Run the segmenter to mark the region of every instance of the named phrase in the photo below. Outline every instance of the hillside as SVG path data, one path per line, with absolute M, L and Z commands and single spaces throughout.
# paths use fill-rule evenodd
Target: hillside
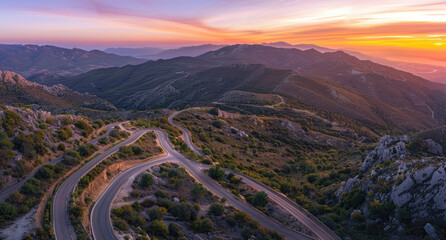
M 395 68 L 399 70 L 405 71 L 435 82 L 442 83 L 446 83 L 446 67 L 442 66 L 420 63 L 393 61 L 382 58 L 370 56 L 356 51 L 344 49 L 332 49 L 312 44 L 290 44 L 286 42 L 274 42 L 270 43 L 264 43 L 261 45 L 279 48 L 293 48 L 301 50 L 305 50 L 314 49 L 322 53 L 329 52 L 343 51 L 344 52 L 361 60 L 369 60 L 377 63 Z
M 80 49 L 69 49 L 52 46 L 22 45 L 10 45 L 0 44 L 0 70 L 7 70 L 16 72 L 35 82 L 44 82 L 45 80 L 54 78 L 54 76 L 70 76 L 88 71 L 93 69 L 116 66 L 123 66 L 129 64 L 139 64 L 144 62 L 145 60 L 129 57 L 125 57 L 107 53 L 97 50 L 87 51 Z
M 81 107 L 105 110 L 112 110 L 116 109 L 112 104 L 88 93 L 83 94 L 71 90 L 60 84 L 49 87 L 28 81 L 18 74 L 13 72 L 5 71 L 0 71 L 0 104 L 4 104 L 15 105 L 19 104 L 26 105 L 37 105 L 46 109 L 65 108 L 77 108 Z
M 140 65 L 117 68 L 100 69 L 63 80 L 63 84 L 77 91 L 86 91 L 105 99 L 120 108 L 141 110 L 165 107 L 172 108 L 190 106 L 208 105 L 219 100 L 228 92 L 236 90 L 257 93 L 282 95 L 292 106 L 296 104 L 335 112 L 350 118 L 364 122 L 370 127 L 383 126 L 390 128 L 396 127 L 408 130 L 428 128 L 444 123 L 446 116 L 446 110 L 443 106 L 446 102 L 446 86 L 428 81 L 417 76 L 369 61 L 360 60 L 343 52 L 321 53 L 315 50 L 305 50 L 277 48 L 258 45 L 234 45 L 204 54 L 198 57 L 183 57 L 165 60 L 151 61 Z

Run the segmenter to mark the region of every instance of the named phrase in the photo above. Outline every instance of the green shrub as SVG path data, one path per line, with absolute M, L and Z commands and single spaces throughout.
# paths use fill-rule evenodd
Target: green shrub
M 74 124 L 78 129 L 82 130 L 82 133 L 84 137 L 88 137 L 93 131 L 93 128 L 87 123 L 83 120 L 79 120 L 75 123 Z
M 195 200 L 197 200 L 201 198 L 206 194 L 207 190 L 200 184 L 197 184 L 192 188 L 191 193 Z
M 219 181 L 219 180 L 223 180 L 225 176 L 225 171 L 221 169 L 219 165 L 214 166 L 216 167 L 211 167 L 208 171 L 208 175 L 212 178 Z
M 255 193 L 251 201 L 252 204 L 257 207 L 264 207 L 268 204 L 269 200 L 267 195 L 264 191 L 260 191 Z
M 146 174 L 143 174 L 139 183 L 139 184 L 143 189 L 147 189 L 148 188 L 152 185 L 154 184 L 154 179 L 152 175 L 148 173 L 144 173 Z
M 62 125 L 66 126 L 69 125 L 73 124 L 73 120 L 68 116 L 63 116 L 60 120 Z
M 196 217 L 196 211 L 194 207 L 190 204 L 182 202 L 177 204 L 176 205 L 169 209 L 169 213 L 173 216 L 177 217 L 181 220 L 189 221 L 190 220 L 194 220 Z
M 87 157 L 91 156 L 92 154 L 98 150 L 98 148 L 94 145 L 89 143 L 85 143 L 87 144 L 80 145 L 77 150 L 78 151 L 80 156 Z
M 73 134 L 71 130 L 68 126 L 62 126 L 57 132 L 57 138 L 61 140 L 62 141 L 66 141 L 73 136 Z
M 60 143 L 57 148 L 57 150 L 61 151 L 65 151 L 66 150 L 66 146 L 62 143 Z
M 170 223 L 168 227 L 169 232 L 170 236 L 172 236 L 176 238 L 180 238 L 184 237 L 184 233 L 181 229 L 180 226 L 175 223 Z
M 216 216 L 219 216 L 223 214 L 225 209 L 223 205 L 218 203 L 215 203 L 211 205 L 209 211 L 212 214 Z
M 343 193 L 342 197 L 341 198 L 341 202 L 345 209 L 356 208 L 358 208 L 364 201 L 367 194 L 363 191 L 358 189 L 359 188 L 356 188 L 351 191 L 347 193 Z
M 113 225 L 117 228 L 122 231 L 127 231 L 128 229 L 128 225 L 126 221 L 120 218 L 117 218 L 113 219 Z
M 153 220 L 155 221 L 152 221 L 148 228 L 148 232 L 149 232 L 155 235 L 160 236 L 166 237 L 169 233 L 169 231 L 167 226 L 163 221 L 157 220 Z
M 147 212 L 150 217 L 151 220 L 159 220 L 163 218 L 167 213 L 167 209 L 163 207 L 160 207 L 156 206 L 156 207 L 149 209 Z
M 15 218 L 17 214 L 17 211 L 14 206 L 6 202 L 1 202 L 0 205 L 0 223 L 2 223 L 8 220 L 11 220 Z

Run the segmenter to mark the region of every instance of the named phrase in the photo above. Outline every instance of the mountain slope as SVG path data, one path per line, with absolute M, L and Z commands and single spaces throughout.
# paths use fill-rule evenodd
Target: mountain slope
M 152 61 L 140 65 L 118 68 L 100 69 L 64 80 L 63 84 L 78 91 L 87 91 L 105 99 L 122 108 L 144 110 L 142 109 L 165 107 L 173 108 L 177 107 L 207 105 L 219 100 L 228 92 L 236 90 L 240 91 L 282 95 L 289 104 L 299 103 L 319 109 L 332 111 L 353 119 L 359 120 L 371 126 L 399 127 L 407 130 L 427 128 L 443 123 L 446 118 L 446 86 L 430 82 L 414 75 L 368 61 L 363 61 L 342 52 L 322 53 L 315 50 L 305 50 L 277 48 L 255 45 L 234 45 L 204 54 L 198 57 L 184 57 L 166 60 Z
M 361 60 L 369 60 L 377 63 L 395 68 L 399 70 L 405 71 L 435 82 L 442 83 L 446 83 L 446 67 L 434 65 L 417 63 L 394 61 L 392 61 L 382 58 L 375 57 L 363 54 L 359 52 L 353 50 L 341 49 L 334 49 L 323 47 L 317 45 L 311 44 L 291 44 L 284 42 L 274 42 L 270 43 L 264 43 L 261 45 L 279 48 L 293 48 L 301 50 L 305 50 L 314 49 L 318 51 L 323 53 L 327 52 L 331 52 L 342 51 Z
M 84 107 L 105 110 L 112 110 L 116 108 L 108 102 L 89 94 L 82 94 L 71 90 L 60 84 L 49 87 L 28 81 L 21 76 L 15 73 L 7 71 L 0 71 L 0 104 L 14 105 L 19 104 L 24 104 L 28 105 L 33 104 L 37 104 L 43 107 L 52 109 L 53 108 L 69 108 Z
M 59 76 L 70 76 L 89 71 L 93 69 L 116 66 L 123 66 L 129 64 L 139 64 L 144 62 L 145 60 L 105 53 L 98 50 L 87 51 L 80 49 L 69 49 L 52 46 L 22 45 L 0 45 L 0 70 L 7 70 L 16 72 L 36 82 L 50 78 L 54 75 Z

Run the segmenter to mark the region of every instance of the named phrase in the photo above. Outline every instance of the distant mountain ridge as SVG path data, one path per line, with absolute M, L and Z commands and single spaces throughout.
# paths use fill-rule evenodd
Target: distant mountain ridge
M 166 49 L 168 50 L 162 49 L 149 47 L 143 48 L 111 48 L 104 50 L 105 52 L 112 53 L 124 56 L 131 56 L 150 60 L 167 59 L 185 56 L 186 57 L 195 57 L 210 51 L 213 51 L 228 45 L 222 45 L 204 44 L 203 45 L 180 47 L 181 48 Z
M 108 48 L 104 50 L 104 52 L 123 56 L 128 56 L 138 58 L 146 58 L 146 57 L 151 55 L 155 55 L 165 50 L 165 49 L 153 47 L 144 47 L 140 48 Z
M 420 76 L 429 80 L 446 84 L 446 67 L 439 66 L 427 64 L 417 63 L 413 63 L 397 61 L 392 61 L 382 58 L 375 57 L 363 54 L 357 51 L 350 50 L 346 49 L 334 49 L 323 47 L 317 45 L 311 44 L 291 44 L 284 42 L 273 42 L 271 43 L 264 43 L 261 45 L 282 48 L 295 48 L 301 50 L 305 50 L 314 49 L 318 51 L 323 53 L 327 52 L 331 52 L 342 51 L 348 54 L 356 57 L 361 60 L 369 60 L 381 64 L 393 67 L 400 70 L 408 72 Z
M 35 82 L 43 82 L 48 79 L 53 79 L 59 76 L 71 76 L 99 68 L 118 66 L 123 66 L 129 64 L 138 64 L 142 63 L 146 60 L 129 57 L 125 57 L 113 54 L 109 54 L 98 50 L 87 51 L 75 48 L 73 49 L 62 48 L 53 46 L 23 45 L 12 45 L 0 44 L 0 70 L 6 70 L 18 73 Z
M 87 93 L 83 94 L 71 90 L 61 84 L 58 84 L 50 87 L 33 82 L 28 81 L 18 74 L 10 71 L 0 71 L 0 104 L 14 105 L 19 104 L 29 105 L 36 104 L 42 107 L 51 109 L 58 108 L 76 108 L 83 107 L 104 110 L 117 110 L 114 106 L 108 102 L 97 97 Z

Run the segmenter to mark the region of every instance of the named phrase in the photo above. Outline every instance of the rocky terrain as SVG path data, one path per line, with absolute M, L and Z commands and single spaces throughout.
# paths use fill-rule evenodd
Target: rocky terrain
M 117 110 L 114 106 L 108 102 L 88 93 L 81 93 L 73 91 L 61 84 L 54 85 L 50 87 L 33 82 L 28 81 L 20 75 L 16 73 L 8 71 L 0 71 L 0 104 L 5 104 L 16 105 L 20 104 L 29 105 L 33 105 L 38 108 L 42 107 L 47 109 L 64 108 L 81 108 L 79 107 L 106 110 Z
M 47 161 L 52 160 L 58 155 L 62 155 L 64 150 L 71 148 L 84 137 L 83 130 L 75 126 L 74 123 L 80 120 L 92 125 L 92 120 L 74 115 L 53 115 L 49 112 L 41 110 L 34 110 L 27 108 L 21 108 L 5 106 L 0 109 L 0 118 L 3 123 L 0 130 L 2 147 L 0 151 L 1 160 L 0 169 L 0 176 L 1 188 L 6 187 L 16 182 L 27 175 L 35 167 Z M 10 116 L 14 114 L 14 121 L 12 121 Z M 11 136 L 6 135 L 12 132 Z
M 361 174 L 347 180 L 336 193 L 339 199 L 346 199 L 350 193 L 355 192 L 362 196 L 354 207 L 352 215 L 362 216 L 368 221 L 382 226 L 385 235 L 403 239 L 407 237 L 421 236 L 425 235 L 434 239 L 444 239 L 446 235 L 445 229 L 446 223 L 446 159 L 443 155 L 443 147 L 431 139 L 425 139 L 422 143 L 411 141 L 408 136 L 398 137 L 391 137 L 387 135 L 381 138 L 377 146 L 366 157 L 361 167 Z M 421 154 L 417 149 L 422 150 Z

